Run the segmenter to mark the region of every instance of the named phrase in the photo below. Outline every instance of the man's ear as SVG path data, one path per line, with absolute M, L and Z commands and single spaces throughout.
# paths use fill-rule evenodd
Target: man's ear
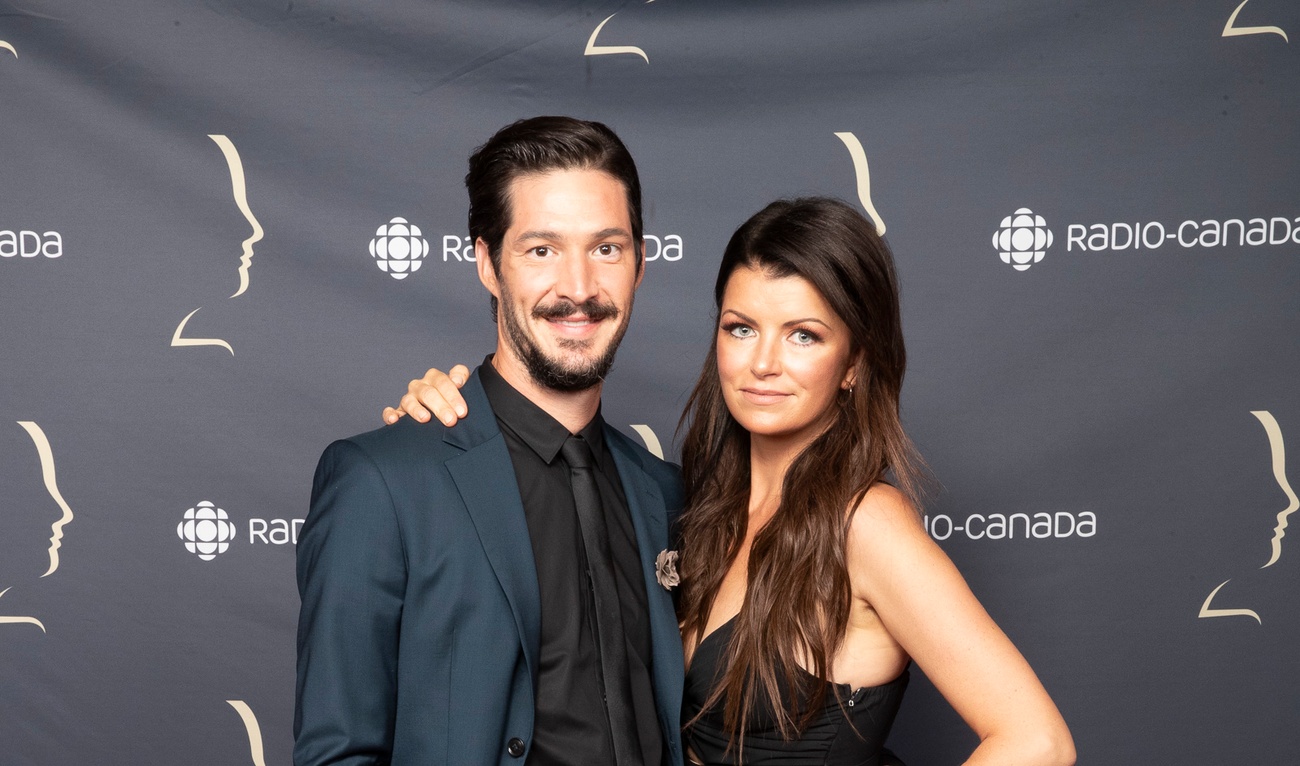
M 639 287 L 645 274 L 645 267 L 646 263 L 645 258 L 645 244 L 644 239 L 640 242 L 639 251 L 639 259 L 636 280 L 634 284 L 634 290 Z
M 479 279 L 492 296 L 499 299 L 499 288 L 497 276 L 489 252 L 488 246 L 480 236 L 475 242 L 474 247 L 475 257 Z

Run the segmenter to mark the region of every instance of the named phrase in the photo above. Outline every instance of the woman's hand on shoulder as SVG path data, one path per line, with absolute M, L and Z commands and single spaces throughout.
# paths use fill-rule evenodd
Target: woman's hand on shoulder
M 401 397 L 398 408 L 386 407 L 381 414 L 384 422 L 391 425 L 396 422 L 404 415 L 410 415 L 415 421 L 428 422 L 434 414 L 445 426 L 451 426 L 467 415 L 467 405 L 458 390 L 468 381 L 470 373 L 466 366 L 457 364 L 446 373 L 431 367 L 422 378 L 410 381 L 407 393 Z
M 982 607 L 955 566 L 926 532 L 918 513 L 899 490 L 879 483 L 868 491 L 856 510 L 851 523 L 847 548 L 848 567 L 855 599 L 863 599 L 876 611 L 885 627 L 982 741 L 967 764 L 1072 764 L 1076 755 L 1069 730 L 1052 700 L 1025 659 Z

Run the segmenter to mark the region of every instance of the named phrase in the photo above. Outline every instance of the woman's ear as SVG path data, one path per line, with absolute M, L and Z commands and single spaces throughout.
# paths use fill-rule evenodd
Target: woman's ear
M 858 370 L 862 363 L 864 358 L 864 351 L 860 349 L 853 353 L 848 366 L 841 383 L 841 390 L 852 391 L 857 382 L 858 374 Z

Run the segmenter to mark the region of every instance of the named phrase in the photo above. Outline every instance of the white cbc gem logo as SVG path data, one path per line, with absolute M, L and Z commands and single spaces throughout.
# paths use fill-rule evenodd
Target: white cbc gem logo
M 204 501 L 185 511 L 184 520 L 177 526 L 177 534 L 184 543 L 187 550 L 195 554 L 204 561 L 209 561 L 227 550 L 236 533 L 236 528 L 229 520 L 226 512 L 208 501 Z
M 992 240 L 993 245 L 999 252 L 1001 260 L 1019 271 L 1026 271 L 1032 264 L 1040 262 L 1053 241 L 1053 233 L 1046 228 L 1046 223 L 1043 217 L 1035 214 L 1028 208 L 1020 208 L 1012 215 L 1004 218 L 998 231 L 994 233 Z
M 409 223 L 404 218 L 395 217 L 386 224 L 382 225 L 377 229 L 375 237 L 370 241 L 369 250 L 379 268 L 397 280 L 405 279 L 409 274 L 418 270 L 429 251 L 429 244 L 423 237 L 419 227 Z

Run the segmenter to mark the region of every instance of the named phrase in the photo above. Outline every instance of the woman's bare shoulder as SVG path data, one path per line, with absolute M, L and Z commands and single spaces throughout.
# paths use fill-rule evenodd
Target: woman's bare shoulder
M 916 507 L 901 490 L 879 481 L 867 491 L 853 510 L 846 541 L 846 559 L 855 594 L 874 602 L 880 587 L 906 584 L 922 573 L 946 569 L 952 566 L 946 556 L 926 532 L 921 516 Z
M 900 534 L 911 536 L 919 532 L 924 533 L 921 516 L 916 507 L 901 490 L 885 482 L 876 482 L 863 496 L 851 511 L 850 538 Z

